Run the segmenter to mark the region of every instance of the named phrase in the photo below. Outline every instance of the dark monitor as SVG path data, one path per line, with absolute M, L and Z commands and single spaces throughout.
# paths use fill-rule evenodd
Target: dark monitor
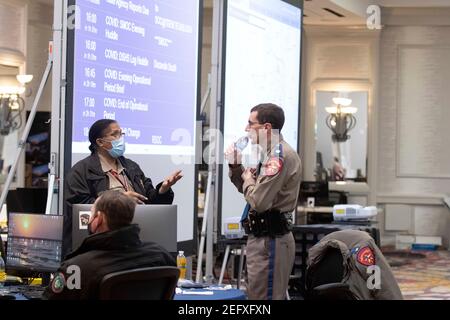
M 177 205 L 137 205 L 135 211 L 132 223 L 138 224 L 140 228 L 140 239 L 144 242 L 154 242 L 160 245 L 172 254 L 177 252 Z M 74 204 L 72 216 L 72 251 L 79 247 L 84 239 L 88 236 L 87 223 L 90 218 L 92 204 Z
M 328 206 L 329 198 L 329 190 L 327 181 L 302 181 L 300 187 L 299 204 L 302 205 L 306 203 L 308 197 L 314 197 L 316 206 Z
M 11 190 L 8 192 L 6 201 L 8 213 L 14 212 L 17 213 L 19 212 L 24 213 L 41 213 L 45 212 L 46 207 L 47 195 L 48 191 L 47 188 L 18 188 L 15 190 Z
M 61 260 L 63 221 L 63 216 L 57 215 L 11 213 L 8 222 L 8 234 L 6 252 L 6 266 L 7 272 L 14 271 L 39 272 L 54 272 L 59 268 Z

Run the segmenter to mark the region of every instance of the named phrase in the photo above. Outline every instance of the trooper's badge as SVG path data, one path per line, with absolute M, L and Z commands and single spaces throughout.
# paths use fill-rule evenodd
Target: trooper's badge
M 277 174 L 281 171 L 283 166 L 283 162 L 281 158 L 277 157 L 273 157 L 269 159 L 265 165 L 264 168 L 263 172 L 265 176 L 273 176 Z
M 361 264 L 365 266 L 370 266 L 375 264 L 375 256 L 372 249 L 368 247 L 364 247 L 359 250 L 357 256 L 357 261 Z

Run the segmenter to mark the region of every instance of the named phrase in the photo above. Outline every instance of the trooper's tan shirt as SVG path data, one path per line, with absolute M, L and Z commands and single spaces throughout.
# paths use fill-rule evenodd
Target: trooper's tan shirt
M 244 167 L 240 166 L 230 169 L 229 175 L 232 182 L 240 192 L 244 194 L 245 200 L 251 205 L 250 214 L 261 213 L 270 210 L 278 210 L 282 212 L 291 212 L 295 209 L 299 192 L 301 175 L 301 163 L 298 154 L 280 137 L 279 141 L 280 145 L 274 143 L 272 149 L 268 148 L 261 160 L 260 172 L 256 177 L 242 178 Z M 265 300 L 270 299 L 281 300 L 286 298 L 286 291 L 288 287 L 289 278 L 295 259 L 295 243 L 292 233 L 289 232 L 283 235 L 272 238 L 268 236 L 256 237 L 252 234 L 248 235 L 246 255 L 247 259 L 247 290 L 248 298 L 252 300 Z
M 125 183 L 125 180 L 128 188 L 128 190 L 125 190 L 124 186 L 117 180 L 111 172 L 111 170 L 116 170 L 111 166 L 109 165 L 102 155 L 99 154 L 99 158 L 102 170 L 108 176 L 109 180 L 109 190 L 116 190 L 124 192 L 127 191 L 134 191 L 132 184 L 129 180 L 127 176 L 124 171 L 124 168 L 119 160 L 116 160 L 118 164 L 117 171 L 119 175 L 122 182 Z
M 280 158 L 282 165 L 281 169 L 277 173 L 271 172 L 267 169 L 274 157 L 279 157 L 276 153 L 277 147 L 275 146 L 271 149 L 263 156 L 262 161 L 261 171 L 257 178 L 249 178 L 244 181 L 241 176 L 245 168 L 241 165 L 234 168 L 230 166 L 229 176 L 233 184 L 237 187 L 238 191 L 244 194 L 245 199 L 250 205 L 253 210 L 257 212 L 262 212 L 273 209 L 282 212 L 290 212 L 294 210 L 296 206 L 299 192 L 301 177 L 301 162 L 297 152 L 290 147 L 280 136 L 280 141 L 282 154 Z

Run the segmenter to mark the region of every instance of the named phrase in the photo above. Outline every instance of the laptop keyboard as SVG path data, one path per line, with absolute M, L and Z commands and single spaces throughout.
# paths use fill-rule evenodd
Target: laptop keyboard
M 19 294 L 25 297 L 26 299 L 31 300 L 42 300 L 45 287 L 39 286 L 35 286 L 21 285 L 19 286 L 7 286 L 3 287 L 0 289 L 1 293 L 6 294 L 15 295 Z

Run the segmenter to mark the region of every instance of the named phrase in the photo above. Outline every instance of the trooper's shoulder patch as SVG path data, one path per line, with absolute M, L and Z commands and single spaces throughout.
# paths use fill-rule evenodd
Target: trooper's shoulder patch
M 266 163 L 264 166 L 263 174 L 266 176 L 273 176 L 277 174 L 282 171 L 283 165 L 283 160 L 279 157 L 274 156 L 276 157 L 271 157 Z
M 364 247 L 360 249 L 357 254 L 357 261 L 361 264 L 365 266 L 370 266 L 375 264 L 375 256 L 373 250 L 369 247 Z
M 55 293 L 60 293 L 64 290 L 65 282 L 65 277 L 63 273 L 60 272 L 56 274 L 51 282 L 50 286 L 52 291 Z

